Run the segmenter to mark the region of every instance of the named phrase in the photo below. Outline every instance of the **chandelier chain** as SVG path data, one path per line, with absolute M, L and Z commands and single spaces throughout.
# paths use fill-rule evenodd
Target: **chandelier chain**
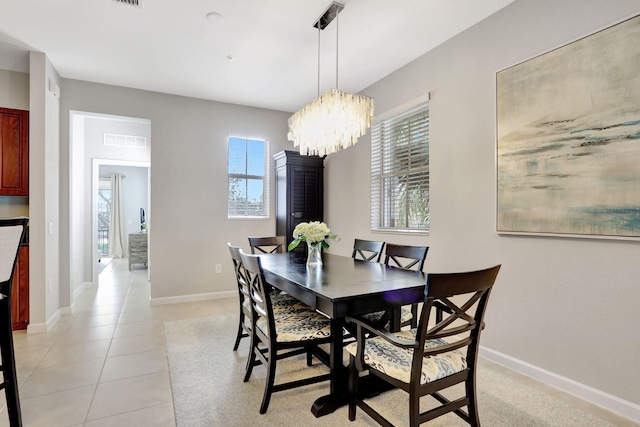
M 320 65 L 321 57 L 320 59 L 320 54 L 321 44 L 320 46 L 321 29 L 319 25 L 318 26 L 318 60 L 317 62 L 318 66 L 317 77 L 318 75 L 317 82 L 317 95 L 319 98 L 320 94 Z
M 336 63 L 335 84 L 335 89 L 338 89 L 338 47 L 339 27 L 339 12 L 336 16 Z

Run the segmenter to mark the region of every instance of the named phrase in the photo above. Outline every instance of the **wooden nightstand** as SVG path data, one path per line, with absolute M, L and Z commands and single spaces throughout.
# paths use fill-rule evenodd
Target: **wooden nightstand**
M 146 266 L 148 262 L 148 233 L 135 233 L 128 235 L 129 243 L 129 270 L 131 271 L 133 264 L 142 263 Z

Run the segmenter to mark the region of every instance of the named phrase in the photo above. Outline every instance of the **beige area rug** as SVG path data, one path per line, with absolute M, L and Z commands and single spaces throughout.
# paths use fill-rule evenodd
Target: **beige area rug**
M 378 425 L 359 409 L 355 422 L 349 422 L 346 406 L 331 414 L 317 419 L 309 412 L 314 399 L 328 393 L 328 382 L 280 392 L 273 394 L 267 414 L 259 414 L 266 373 L 263 366 L 255 366 L 250 382 L 243 383 L 244 368 L 249 345 L 248 338 L 243 339 L 237 352 L 232 351 L 237 323 L 237 316 L 226 315 L 165 323 L 167 350 L 177 427 L 243 426 L 350 426 L 357 427 Z M 482 425 L 511 427 L 526 426 L 611 426 L 611 424 L 555 399 L 550 395 L 526 386 L 491 368 L 491 362 L 482 362 L 478 370 L 478 400 Z M 403 391 L 392 391 L 376 397 L 369 402 L 397 426 L 408 425 L 408 401 Z M 306 366 L 304 355 L 279 361 L 276 376 L 276 383 L 308 375 L 311 369 L 317 371 L 328 369 L 317 360 L 312 368 Z M 449 414 L 425 424 L 431 427 L 467 426 L 456 415 Z M 421 410 L 425 410 L 432 399 L 425 396 Z

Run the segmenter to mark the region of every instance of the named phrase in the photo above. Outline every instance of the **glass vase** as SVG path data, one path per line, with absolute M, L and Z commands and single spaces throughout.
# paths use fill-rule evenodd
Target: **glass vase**
M 307 260 L 306 265 L 309 267 L 319 267 L 323 265 L 321 254 L 321 243 L 316 243 L 314 244 L 307 242 L 308 251 L 307 254 Z

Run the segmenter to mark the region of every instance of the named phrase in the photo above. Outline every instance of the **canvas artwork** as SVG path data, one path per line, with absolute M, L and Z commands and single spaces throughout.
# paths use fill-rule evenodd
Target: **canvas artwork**
M 564 235 L 630 237 L 640 237 L 640 15 L 497 73 L 497 232 L 542 233 Z

